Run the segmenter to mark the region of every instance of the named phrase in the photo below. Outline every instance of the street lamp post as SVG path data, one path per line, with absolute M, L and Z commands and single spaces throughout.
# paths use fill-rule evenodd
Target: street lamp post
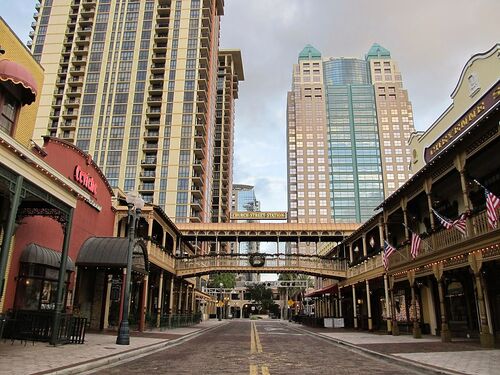
M 116 344 L 121 345 L 130 345 L 129 322 L 129 310 L 130 288 L 132 269 L 132 261 L 136 224 L 136 220 L 140 215 L 141 211 L 144 206 L 144 201 L 137 192 L 130 192 L 126 197 L 128 208 L 128 241 L 127 264 L 125 271 L 125 288 L 123 296 L 122 311 L 122 319 L 120 323 Z

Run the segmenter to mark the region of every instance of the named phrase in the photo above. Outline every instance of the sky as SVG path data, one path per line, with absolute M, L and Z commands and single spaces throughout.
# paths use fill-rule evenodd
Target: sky
M 225 0 L 225 13 L 221 20 L 221 48 L 236 48 L 242 51 L 245 80 L 240 85 L 235 118 L 234 183 L 254 185 L 263 211 L 287 210 L 286 161 L 286 96 L 291 87 L 292 68 L 305 44 L 312 44 L 326 57 L 363 57 L 373 43 L 378 43 L 389 50 L 398 64 L 413 107 L 416 130 L 426 130 L 451 103 L 450 95 L 456 85 L 463 67 L 471 56 L 489 49 L 500 40 L 498 17 L 500 13 L 500 0 L 415 0 Z M 0 7 L 0 14 L 23 41 L 27 41 L 36 0 L 17 0 Z M 0 0 L 0 4 L 6 4 L 8 0 Z

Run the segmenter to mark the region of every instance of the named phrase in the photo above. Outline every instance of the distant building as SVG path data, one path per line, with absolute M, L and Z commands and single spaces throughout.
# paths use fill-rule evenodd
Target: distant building
M 238 184 L 234 184 L 232 194 L 232 211 L 243 211 L 256 212 L 260 211 L 260 201 L 258 201 L 255 195 L 255 186 Z M 231 252 L 244 254 L 247 253 L 252 253 L 259 252 L 260 248 L 260 242 L 242 242 L 240 243 L 235 243 L 231 244 Z M 260 277 L 258 274 L 243 274 L 237 279 L 240 281 L 259 281 Z
M 365 59 L 349 58 L 323 58 L 320 52 L 309 44 L 301 52 L 293 69 L 292 89 L 287 95 L 288 193 L 289 221 L 293 222 L 314 223 L 341 222 L 364 222 L 373 215 L 373 211 L 382 200 L 400 186 L 411 176 L 408 166 L 410 153 L 407 141 L 414 130 L 411 104 L 403 87 L 401 75 L 389 52 L 377 44 L 373 44 Z M 307 248 L 307 253 L 315 250 Z

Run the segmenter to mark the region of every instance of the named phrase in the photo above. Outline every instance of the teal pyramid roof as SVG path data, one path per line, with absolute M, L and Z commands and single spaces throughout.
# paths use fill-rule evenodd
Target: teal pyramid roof
M 321 52 L 311 45 L 309 44 L 308 43 L 300 53 L 299 56 L 299 60 L 302 60 L 321 59 Z
M 370 60 L 372 58 L 391 58 L 390 52 L 386 49 L 378 44 L 379 43 L 374 43 L 368 52 L 365 56 L 366 60 Z

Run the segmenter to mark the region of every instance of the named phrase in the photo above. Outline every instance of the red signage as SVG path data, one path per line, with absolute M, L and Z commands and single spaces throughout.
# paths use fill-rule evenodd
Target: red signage
M 87 172 L 83 171 L 79 165 L 78 164 L 75 168 L 74 175 L 75 181 L 82 185 L 84 187 L 94 195 L 96 194 L 97 190 L 97 185 L 95 179 L 88 174 Z

